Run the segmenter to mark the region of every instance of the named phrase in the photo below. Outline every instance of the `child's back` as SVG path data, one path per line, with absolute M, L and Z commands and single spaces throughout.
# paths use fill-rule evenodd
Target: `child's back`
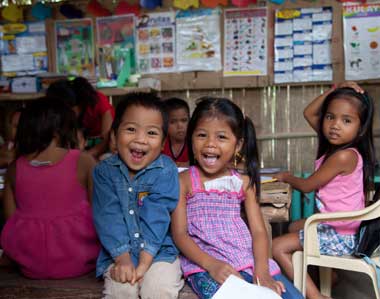
M 89 192 L 88 187 L 89 177 L 94 161 L 89 155 L 76 150 L 67 149 L 57 145 L 54 137 L 47 147 L 38 153 L 33 151 L 29 154 L 22 151 L 29 147 L 19 138 L 16 142 L 20 154 L 18 158 L 10 167 L 8 174 L 4 202 L 5 200 L 7 221 L 2 232 L 1 241 L 5 254 L 17 263 L 25 275 L 31 278 L 44 279 L 53 279 L 79 276 L 94 269 L 99 246 L 92 219 L 92 215 L 88 197 Z M 35 109 L 27 110 L 24 118 L 21 122 L 20 130 L 26 130 L 23 126 L 28 124 L 30 113 L 39 113 L 46 102 L 36 104 Z M 46 114 L 58 112 L 59 108 L 46 107 L 46 110 L 53 109 Z M 34 136 L 35 140 L 40 140 L 41 136 Z M 25 134 L 20 132 L 19 137 Z

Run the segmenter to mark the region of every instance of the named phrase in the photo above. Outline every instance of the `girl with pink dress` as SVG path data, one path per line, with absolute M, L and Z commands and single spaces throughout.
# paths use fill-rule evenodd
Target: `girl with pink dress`
M 75 116 L 71 109 L 61 102 L 45 98 L 36 101 L 28 105 L 21 115 L 16 136 L 16 160 L 10 165 L 7 175 L 4 196 L 4 207 L 6 222 L 1 235 L 1 244 L 5 255 L 15 262 L 26 277 L 38 279 L 58 279 L 79 276 L 95 269 L 95 263 L 100 248 L 93 224 L 90 202 L 92 189 L 91 174 L 95 161 L 90 155 L 70 148 L 75 147 L 76 139 L 76 129 Z

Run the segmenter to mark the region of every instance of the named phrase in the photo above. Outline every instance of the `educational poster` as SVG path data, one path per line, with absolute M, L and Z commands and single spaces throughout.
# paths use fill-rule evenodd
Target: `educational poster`
M 190 10 L 177 12 L 176 21 L 177 69 L 180 71 L 216 71 L 221 70 L 221 45 L 220 22 L 221 9 L 201 9 L 199 10 Z
M 55 26 L 56 48 L 56 60 L 57 72 L 63 74 L 69 74 L 87 77 L 95 77 L 94 45 L 93 34 L 92 19 L 77 19 L 75 20 L 56 21 Z
M 345 58 L 345 76 L 346 80 L 356 80 L 380 78 L 380 3 L 375 3 L 371 4 L 349 5 L 343 7 L 344 44 Z
M 0 34 L 0 46 L 1 68 L 1 74 L 5 76 L 18 76 L 33 75 L 48 71 L 48 61 L 46 41 L 46 33 L 45 22 L 27 22 L 25 23 L 13 23 L 1 25 Z
M 275 22 L 275 35 L 274 48 L 275 52 L 274 75 L 275 83 L 299 82 L 320 81 L 331 81 L 333 76 L 331 56 L 332 11 L 332 7 L 321 7 L 319 8 L 310 8 L 279 10 L 276 11 Z
M 248 8 L 244 9 L 225 9 L 224 26 L 225 39 L 224 44 L 224 76 L 248 76 L 267 75 L 267 12 L 266 8 Z
M 126 15 L 121 15 L 97 18 L 96 19 L 97 45 L 99 60 L 98 59 L 99 67 L 99 75 L 101 80 L 116 80 L 123 68 L 126 61 L 129 63 L 129 68 L 134 68 L 135 63 L 134 58 L 135 41 L 134 37 L 135 29 L 135 18 L 133 14 L 128 14 Z
M 137 39 L 136 43 L 138 68 L 141 73 L 156 73 L 171 72 L 175 71 L 176 62 L 175 61 L 175 12 L 164 12 L 162 13 L 151 13 L 140 16 L 137 21 Z

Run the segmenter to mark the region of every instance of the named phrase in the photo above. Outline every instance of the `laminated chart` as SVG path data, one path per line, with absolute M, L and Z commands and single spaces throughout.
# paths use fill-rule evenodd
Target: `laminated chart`
M 267 75 L 267 8 L 247 8 L 245 9 L 231 9 L 225 10 L 225 14 L 224 31 L 225 35 L 224 48 L 224 76 L 247 76 L 258 75 L 262 76 Z
M 275 54 L 274 71 L 274 77 L 275 83 L 299 82 L 322 81 L 332 81 L 332 73 L 331 50 L 332 18 L 332 7 L 322 7 L 320 8 L 310 8 L 279 10 L 276 11 L 275 22 L 275 31 L 274 50 Z
M 176 34 L 177 56 L 177 69 L 180 71 L 217 71 L 221 70 L 221 45 L 220 22 L 221 9 L 201 9 L 197 10 L 179 11 L 176 15 Z
M 343 7 L 344 44 L 345 60 L 345 80 L 354 80 L 373 79 L 380 78 L 380 3 L 374 3 L 372 4 L 349 5 Z
M 57 72 L 67 75 L 75 75 L 87 77 L 95 77 L 95 71 L 94 47 L 93 26 L 92 19 L 75 19 L 71 20 L 57 21 L 55 23 L 56 53 L 56 62 Z
M 155 73 L 174 72 L 176 64 L 175 59 L 176 50 L 175 49 L 175 12 L 164 12 L 162 13 L 151 13 L 140 16 L 137 21 L 136 47 L 137 51 L 137 62 L 140 73 Z
M 25 23 L 14 23 L 4 24 L 0 26 L 0 47 L 1 69 L 1 75 L 8 76 L 18 76 L 33 75 L 48 71 L 48 60 L 46 40 L 46 33 L 45 22 L 27 22 Z
M 127 60 L 127 56 L 131 57 L 129 64 L 132 71 L 134 71 L 135 63 L 134 59 L 135 43 L 135 16 L 132 14 L 127 14 L 125 15 L 121 15 L 96 18 L 97 45 L 99 72 L 100 79 L 105 81 L 110 80 L 117 79 L 123 68 Z

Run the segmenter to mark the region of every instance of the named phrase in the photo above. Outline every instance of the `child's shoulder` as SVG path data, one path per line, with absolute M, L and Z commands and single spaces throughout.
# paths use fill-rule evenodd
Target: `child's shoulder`
M 158 166 L 159 172 L 166 173 L 178 173 L 178 169 L 176 165 L 172 159 L 166 155 L 164 154 L 160 154 L 156 160 L 155 160 L 148 166 L 146 167 L 150 167 L 157 168 L 154 166 Z
M 336 162 L 344 164 L 347 163 L 354 163 L 356 164 L 360 156 L 361 157 L 360 153 L 356 150 L 357 149 L 352 148 L 347 148 L 345 149 L 339 150 L 330 156 L 329 159 L 333 160 Z

